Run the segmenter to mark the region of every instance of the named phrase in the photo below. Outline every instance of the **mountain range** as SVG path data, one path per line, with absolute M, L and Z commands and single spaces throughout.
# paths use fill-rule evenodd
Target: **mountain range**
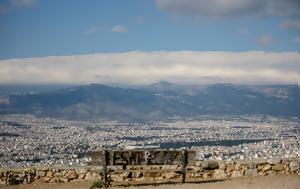
M 298 85 L 273 85 L 257 86 L 226 84 L 198 85 L 182 85 L 166 82 L 160 82 L 150 85 L 137 88 L 129 88 L 115 87 L 96 84 L 55 89 L 47 91 L 32 93 L 10 94 L 7 98 L 7 103 L 0 103 L 0 114 L 21 113 L 27 113 L 42 116 L 69 119 L 77 119 L 81 120 L 94 119 L 137 121 L 146 120 L 159 120 L 172 117 L 196 117 L 202 115 L 231 115 L 254 114 L 262 114 L 278 116 L 291 116 L 298 117 L 300 114 L 300 90 Z

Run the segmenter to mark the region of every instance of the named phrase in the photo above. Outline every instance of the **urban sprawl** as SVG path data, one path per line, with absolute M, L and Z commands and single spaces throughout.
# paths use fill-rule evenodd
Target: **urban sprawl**
M 90 152 L 103 149 L 151 149 L 155 148 L 172 149 L 184 148 L 195 149 L 199 160 L 211 159 L 222 160 L 229 160 L 263 158 L 300 158 L 300 127 L 298 118 L 283 118 L 259 115 L 253 116 L 221 116 L 217 117 L 205 116 L 195 119 L 171 118 L 166 121 L 156 121 L 144 123 L 125 123 L 114 121 L 107 122 L 85 121 L 72 121 L 49 118 L 40 118 L 30 115 L 2 115 L 0 118 L 0 167 L 54 166 L 86 166 L 90 160 Z

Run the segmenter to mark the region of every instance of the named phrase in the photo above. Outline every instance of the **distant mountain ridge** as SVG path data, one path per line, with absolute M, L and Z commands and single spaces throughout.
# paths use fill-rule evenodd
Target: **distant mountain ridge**
M 192 117 L 207 114 L 264 114 L 282 116 L 300 116 L 300 91 L 298 85 L 268 86 L 253 86 L 226 84 L 218 84 L 202 86 L 181 85 L 165 82 L 160 82 L 147 86 L 141 87 L 137 89 L 114 87 L 96 84 L 68 88 L 51 91 L 32 94 L 9 95 L 9 105 L 0 105 L 0 113 L 4 114 L 9 113 L 28 113 L 40 116 L 46 116 L 70 119 L 102 119 L 125 120 L 151 120 L 162 119 L 173 116 Z

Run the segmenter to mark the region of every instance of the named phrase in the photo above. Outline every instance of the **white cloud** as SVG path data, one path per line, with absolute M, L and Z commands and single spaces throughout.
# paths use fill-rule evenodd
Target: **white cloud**
M 299 44 L 300 44 L 300 36 L 296 36 L 294 39 L 295 42 Z
M 113 26 L 111 30 L 112 32 L 116 32 L 120 33 L 127 32 L 128 31 L 126 27 L 121 25 L 117 25 Z
M 283 21 L 280 25 L 281 28 L 286 29 L 291 29 L 300 30 L 300 20 L 287 20 Z
M 222 18 L 226 17 L 247 16 L 289 16 L 300 15 L 300 1 L 298 0 L 242 0 L 156 0 L 157 6 L 161 9 L 173 13 L 183 15 L 187 15 L 205 17 Z
M 4 84 L 15 83 L 78 83 L 82 84 L 97 83 L 110 84 L 114 83 L 123 84 L 148 84 L 163 80 L 179 83 L 197 84 L 202 83 L 202 79 L 216 78 L 220 81 L 241 84 L 294 84 L 299 81 L 300 63 L 300 54 L 297 52 L 262 52 L 258 51 L 238 52 L 224 52 L 220 51 L 212 52 L 180 51 L 170 51 L 146 52 L 135 51 L 123 53 L 104 53 L 83 55 L 65 56 L 58 56 L 34 58 L 0 60 L 0 83 Z
M 264 36 L 260 36 L 257 40 L 258 43 L 262 45 L 270 45 L 274 43 L 275 41 L 275 40 L 272 36 L 266 35 L 262 35 Z

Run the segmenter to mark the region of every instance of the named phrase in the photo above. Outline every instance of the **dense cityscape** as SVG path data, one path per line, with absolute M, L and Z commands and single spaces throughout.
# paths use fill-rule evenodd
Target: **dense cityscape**
M 205 116 L 195 119 L 170 118 L 166 121 L 156 121 L 144 123 L 125 123 L 113 121 L 108 122 L 91 122 L 61 120 L 50 118 L 40 118 L 30 115 L 6 115 L 0 116 L 0 167 L 52 166 L 86 166 L 90 160 L 90 152 L 95 150 L 106 149 L 151 149 L 155 148 L 172 149 L 188 148 L 197 150 L 197 158 L 200 160 L 208 159 L 225 160 L 250 159 L 259 158 L 300 158 L 300 143 L 299 145 L 300 129 L 298 118 L 283 118 L 259 115 L 253 116 L 221 116 L 217 117 Z

